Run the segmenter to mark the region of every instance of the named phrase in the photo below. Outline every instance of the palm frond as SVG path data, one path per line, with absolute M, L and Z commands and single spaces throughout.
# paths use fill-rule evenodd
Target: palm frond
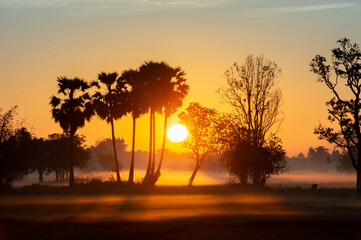
M 61 100 L 58 98 L 54 96 L 51 97 L 50 105 L 55 108 L 56 107 L 60 104 Z

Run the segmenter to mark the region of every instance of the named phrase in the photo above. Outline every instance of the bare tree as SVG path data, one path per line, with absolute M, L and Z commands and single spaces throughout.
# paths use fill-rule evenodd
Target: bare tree
M 219 89 L 219 93 L 225 102 L 229 103 L 233 107 L 234 112 L 229 119 L 229 123 L 220 121 L 221 132 L 229 133 L 219 135 L 222 142 L 226 142 L 221 149 L 222 157 L 227 163 L 231 175 L 236 175 L 242 184 L 250 181 L 254 184 L 260 185 L 264 185 L 266 181 L 271 175 L 280 173 L 286 170 L 285 157 L 285 151 L 282 149 L 281 140 L 275 136 L 283 119 L 283 115 L 280 110 L 282 95 L 280 90 L 277 86 L 277 78 L 281 75 L 281 70 L 276 63 L 266 59 L 261 55 L 256 57 L 249 55 L 243 64 L 234 63 L 225 73 L 227 84 Z
M 361 120 L 361 101 L 360 97 L 361 91 L 361 52 L 357 43 L 351 43 L 349 39 L 344 38 L 337 41 L 340 45 L 339 47 L 331 50 L 332 54 L 332 65 L 326 64 L 326 58 L 316 54 L 310 65 L 311 69 L 318 77 L 317 81 L 324 83 L 328 89 L 330 89 L 334 97 L 327 103 L 330 122 L 337 122 L 340 130 L 336 130 L 331 127 L 327 127 L 320 125 L 315 129 L 314 133 L 319 135 L 319 139 L 324 139 L 334 144 L 343 149 L 346 149 L 350 157 L 353 166 L 357 173 L 357 195 L 361 197 L 361 164 L 358 157 L 361 156 L 361 132 L 360 128 Z M 342 95 L 347 89 L 348 91 L 346 94 Z M 338 85 L 342 82 L 341 86 Z
M 247 129 L 247 138 L 250 144 L 260 147 L 264 144 L 268 137 L 277 132 L 281 123 L 283 118 L 280 109 L 282 95 L 280 89 L 276 87 L 278 77 L 280 76 L 281 70 L 276 63 L 266 59 L 262 56 L 257 56 L 249 55 L 246 59 L 245 63 L 241 65 L 235 62 L 225 73 L 227 85 L 220 88 L 219 92 L 224 101 L 225 101 L 233 106 L 242 128 Z

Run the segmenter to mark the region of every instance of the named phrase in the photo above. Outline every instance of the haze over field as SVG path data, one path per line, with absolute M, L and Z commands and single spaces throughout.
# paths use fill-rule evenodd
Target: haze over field
M 226 112 L 232 110 L 225 104 L 221 104 L 221 99 L 215 92 L 225 81 L 223 73 L 235 61 L 243 61 L 248 54 L 261 54 L 277 63 L 283 70 L 279 79 L 284 101 L 282 109 L 286 116 L 279 134 L 289 157 L 302 152 L 306 153 L 309 146 L 328 145 L 319 142 L 313 132 L 314 127 L 327 119 L 327 111 L 324 103 L 331 98 L 329 91 L 315 81 L 315 76 L 309 72 L 309 63 L 315 54 L 329 56 L 329 49 L 333 48 L 337 39 L 348 37 L 354 42 L 361 42 L 361 32 L 357 31 L 361 18 L 361 4 L 358 0 L 342 1 L 300 1 L 277 0 L 237 1 L 228 0 L 218 1 L 201 0 L 193 1 L 182 0 L 166 1 L 114 1 L 110 0 L 98 2 L 83 0 L 68 1 L 30 0 L 11 1 L 3 0 L 0 4 L 0 45 L 4 47 L 0 49 L 0 100 L 3 110 L 15 105 L 19 105 L 19 116 L 27 119 L 37 136 L 44 137 L 53 132 L 61 132 L 60 127 L 51 119 L 49 98 L 56 90 L 56 80 L 58 76 L 78 77 L 93 81 L 100 71 L 116 71 L 120 73 L 124 70 L 138 66 L 145 60 L 165 61 L 174 66 L 181 66 L 187 74 L 188 82 L 191 88 L 180 111 L 184 109 L 190 102 L 197 101 L 206 106 Z M 110 129 L 104 121 L 93 120 L 79 131 L 87 137 L 88 145 L 93 145 L 97 139 L 110 137 Z M 146 150 L 148 146 L 148 117 L 139 119 L 136 149 Z M 131 140 L 130 116 L 116 122 L 116 134 L 130 144 Z M 179 143 L 172 143 L 168 141 L 166 146 L 173 151 L 184 151 Z M 162 122 L 159 118 L 156 135 L 159 143 L 162 135 Z M 174 114 L 169 124 L 179 121 Z
M 312 159 L 309 157 L 296 157 L 287 159 L 289 166 L 289 171 L 281 174 L 272 176 L 269 180 L 267 184 L 273 187 L 295 187 L 310 188 L 312 184 L 317 184 L 321 188 L 354 188 L 356 176 L 351 167 L 348 171 L 338 169 L 338 162 L 328 162 L 333 159 L 322 158 Z M 184 186 L 186 185 L 194 167 L 194 159 L 191 159 L 189 154 L 181 153 L 177 153 L 166 151 L 164 164 L 162 174 L 156 186 Z M 216 156 L 209 156 L 200 170 L 194 181 L 195 186 L 208 185 L 223 185 L 232 182 L 226 167 Z M 93 180 L 110 181 L 114 181 L 116 178 L 115 172 L 110 170 L 103 170 L 100 161 L 93 150 L 90 161 L 85 169 L 76 169 L 75 174 L 77 179 L 86 183 Z M 140 183 L 145 174 L 148 158 L 148 153 L 144 151 L 139 151 L 135 153 L 136 162 L 135 167 L 135 181 Z M 118 157 L 121 168 L 120 174 L 122 181 L 128 180 L 130 152 L 122 152 L 120 148 L 118 150 Z M 24 179 L 15 181 L 13 187 L 19 187 L 39 183 L 38 174 L 36 172 L 25 177 Z M 68 182 L 54 182 L 55 178 L 55 174 L 44 175 L 44 184 L 52 186 L 66 186 Z M 159 151 L 156 157 L 159 158 Z

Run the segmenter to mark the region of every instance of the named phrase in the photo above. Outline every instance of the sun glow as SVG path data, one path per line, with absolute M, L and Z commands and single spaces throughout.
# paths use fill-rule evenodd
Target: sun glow
M 187 137 L 188 135 L 188 131 L 186 127 L 180 124 L 174 124 L 168 129 L 167 134 L 168 138 L 173 142 L 180 142 L 184 141 Z

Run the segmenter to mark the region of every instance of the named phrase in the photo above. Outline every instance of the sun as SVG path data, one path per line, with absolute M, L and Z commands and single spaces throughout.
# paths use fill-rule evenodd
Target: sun
M 188 135 L 188 131 L 186 127 L 180 124 L 174 124 L 168 128 L 167 135 L 169 139 L 173 142 L 180 142 L 184 141 L 187 137 Z

